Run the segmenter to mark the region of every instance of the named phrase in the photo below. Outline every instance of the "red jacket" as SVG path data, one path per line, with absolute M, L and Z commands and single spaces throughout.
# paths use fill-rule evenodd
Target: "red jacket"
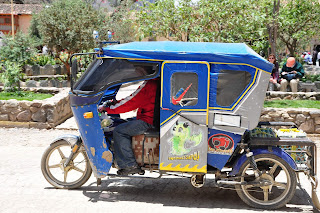
M 142 120 L 152 125 L 153 125 L 154 111 L 155 99 L 157 87 L 157 80 L 159 79 L 153 79 L 151 80 L 145 81 L 134 93 L 127 97 L 121 100 L 116 104 L 105 109 L 106 110 L 108 114 L 116 114 L 128 112 L 134 110 L 138 108 L 137 117 L 138 120 Z

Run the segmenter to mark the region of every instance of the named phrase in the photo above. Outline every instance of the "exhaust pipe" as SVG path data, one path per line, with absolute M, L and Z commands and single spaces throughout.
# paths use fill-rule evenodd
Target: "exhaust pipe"
M 217 183 L 219 185 L 247 185 L 247 182 L 242 182 L 234 181 L 222 180 L 218 180 Z

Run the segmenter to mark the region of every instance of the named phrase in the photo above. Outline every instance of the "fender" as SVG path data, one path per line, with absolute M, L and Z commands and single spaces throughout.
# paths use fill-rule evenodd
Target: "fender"
M 273 146 L 271 151 L 268 150 L 270 149 L 264 148 L 258 148 L 250 150 L 252 151 L 254 156 L 260 154 L 272 154 L 277 156 L 281 158 L 287 162 L 292 168 L 293 170 L 297 170 L 297 167 L 295 162 L 289 154 L 280 148 L 279 147 L 275 147 Z M 247 159 L 247 158 L 244 152 L 236 161 L 234 164 L 232 171 L 229 175 L 235 175 L 239 173 L 240 168 Z
M 79 141 L 81 141 L 82 140 L 80 136 L 69 134 L 64 134 L 66 135 L 62 135 L 54 139 L 54 141 L 50 144 L 52 144 L 58 141 L 63 140 L 67 141 L 70 145 L 71 146 L 72 146 Z

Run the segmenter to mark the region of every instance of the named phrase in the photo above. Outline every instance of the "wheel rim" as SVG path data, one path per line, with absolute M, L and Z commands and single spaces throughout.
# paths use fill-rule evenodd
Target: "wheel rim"
M 255 181 L 263 181 L 269 183 L 264 186 L 257 187 L 257 186 L 250 186 L 242 185 L 241 188 L 244 194 L 252 201 L 261 205 L 272 205 L 277 203 L 286 198 L 288 194 L 291 187 L 291 178 L 288 169 L 282 163 L 275 159 L 265 158 L 260 158 L 256 160 L 259 170 L 263 173 L 260 178 L 255 179 Z M 248 163 L 244 169 L 241 175 L 241 181 L 250 181 L 254 177 L 254 173 L 252 169 Z M 280 169 L 281 167 L 281 171 L 274 178 L 275 171 Z M 280 182 L 279 179 L 287 181 L 285 182 Z
M 79 182 L 85 176 L 87 172 L 89 167 L 87 159 L 83 151 L 78 151 L 74 156 L 67 167 L 63 166 L 68 157 L 71 152 L 71 148 L 70 145 L 63 144 L 56 147 L 51 150 L 48 155 L 46 159 L 46 168 L 49 178 L 56 183 L 67 186 L 75 184 Z

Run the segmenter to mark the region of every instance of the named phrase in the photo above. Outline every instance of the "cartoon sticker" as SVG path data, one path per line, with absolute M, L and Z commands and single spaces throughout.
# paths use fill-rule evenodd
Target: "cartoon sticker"
M 208 140 L 208 152 L 216 154 L 231 155 L 234 149 L 234 143 L 233 139 L 229 136 L 224 134 L 219 133 L 219 134 L 212 135 Z
M 201 142 L 203 137 L 201 132 L 197 133 L 198 134 L 193 134 L 189 125 L 188 122 L 178 122 L 178 120 L 172 128 L 171 132 L 173 136 L 169 141 L 171 144 L 171 153 L 172 155 L 181 156 L 190 153 L 194 147 L 198 146 Z

